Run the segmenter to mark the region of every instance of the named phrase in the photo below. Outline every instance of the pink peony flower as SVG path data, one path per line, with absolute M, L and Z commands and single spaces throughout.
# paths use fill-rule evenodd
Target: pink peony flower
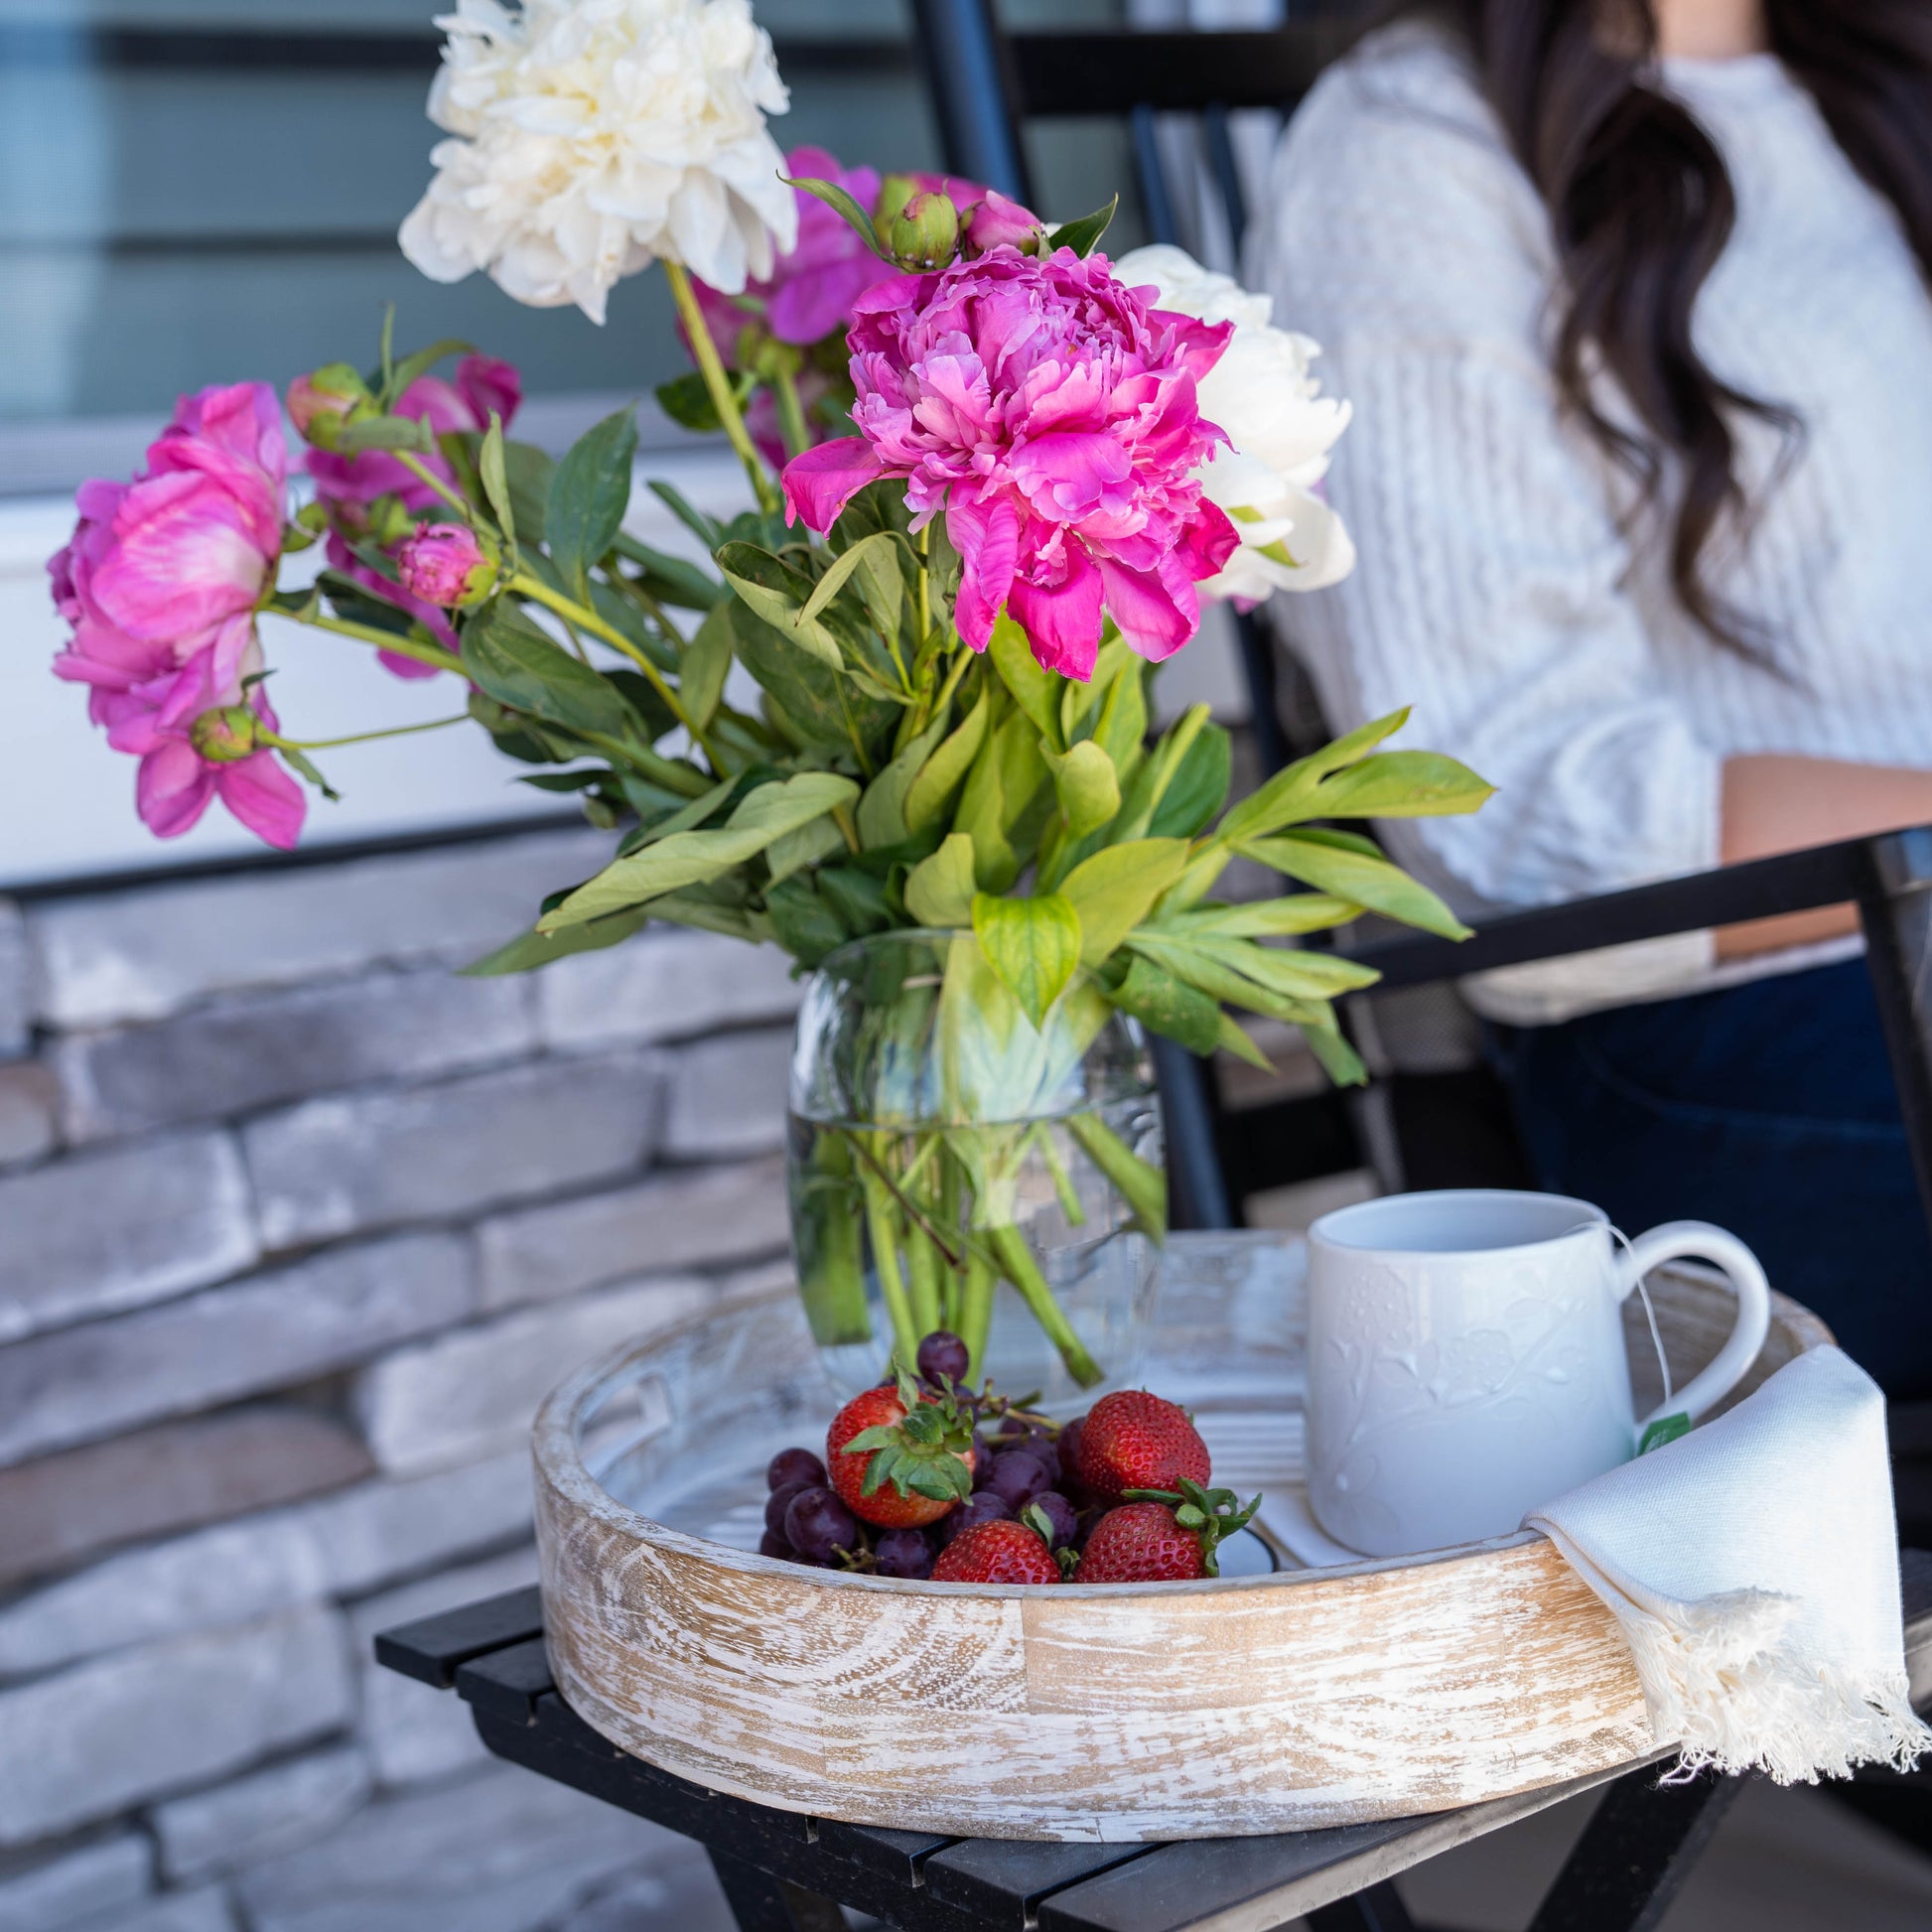
M 964 640 L 983 650 L 1003 606 L 1026 630 L 1040 664 L 1083 682 L 1092 675 L 1105 610 L 1134 650 L 1156 661 L 1182 647 L 1199 628 L 1197 583 L 1218 571 L 1238 542 L 1232 525 L 1188 473 L 1226 438 L 1199 415 L 1194 386 L 1223 353 L 1232 328 L 1159 311 L 1113 278 L 1107 259 L 1061 249 L 1042 261 L 1006 245 L 937 273 L 896 277 L 861 296 L 850 338 L 859 436 L 827 443 L 795 459 L 782 474 L 788 515 L 825 532 L 859 488 L 881 478 L 903 479 L 916 529 L 944 509 L 947 532 L 964 565 L 955 618 Z
M 806 347 L 848 324 L 856 297 L 893 272 L 836 211 L 805 191 L 797 189 L 798 238 L 795 246 L 777 257 L 769 278 L 748 282 L 744 295 L 762 307 L 763 324 L 777 341 Z M 829 151 L 799 146 L 786 156 L 787 176 L 827 180 L 847 190 L 862 207 L 870 210 L 880 191 L 880 176 L 871 167 L 846 170 Z M 742 328 L 758 313 L 698 282 L 696 286 L 702 312 L 723 358 L 731 364 Z
M 232 674 L 251 638 L 255 607 L 272 579 L 282 544 L 286 456 L 275 392 L 265 383 L 203 390 L 179 401 L 172 421 L 147 451 L 147 468 L 131 483 L 88 482 L 77 493 L 78 522 L 72 539 L 49 563 L 54 602 L 74 632 L 55 664 L 57 675 L 104 689 L 159 675 L 210 647 L 222 676 Z
M 1033 211 L 996 191 L 986 189 L 977 204 L 961 207 L 964 253 L 982 255 L 999 246 L 1010 245 L 1030 252 L 1042 234 L 1042 225 Z
M 240 680 L 260 668 L 259 646 L 251 642 L 231 676 L 219 672 L 215 646 L 148 679 L 114 686 L 96 684 L 89 704 L 95 722 L 106 726 L 109 747 L 140 759 L 135 802 L 140 817 L 159 838 L 174 838 L 198 824 L 210 802 L 218 796 L 237 820 L 269 844 L 286 850 L 296 845 L 307 807 L 301 787 L 266 748 L 238 758 L 229 753 L 210 759 L 198 749 L 194 724 L 206 712 L 228 706 L 249 707 L 271 731 L 278 724 L 259 683 L 244 692 Z
M 411 596 L 394 581 L 355 557 L 349 539 L 366 533 L 368 506 L 381 496 L 395 496 L 415 516 L 439 500 L 435 490 L 390 453 L 376 451 L 346 454 L 312 448 L 306 460 L 320 499 L 329 507 L 333 525 L 326 552 L 331 566 L 355 580 L 373 596 L 406 611 L 449 648 L 457 647 L 457 636 L 442 610 Z M 458 363 L 453 380 L 427 374 L 413 381 L 395 404 L 394 414 L 428 422 L 438 435 L 486 430 L 492 411 L 508 427 L 521 401 L 520 376 L 513 364 L 471 354 Z M 436 668 L 391 652 L 378 652 L 381 662 L 396 675 L 412 678 L 437 675 Z M 454 483 L 454 473 L 446 458 L 434 453 L 416 460 L 446 483 Z
M 410 596 L 443 609 L 461 608 L 483 600 L 495 584 L 499 559 L 485 551 L 477 534 L 466 525 L 454 523 L 423 523 L 396 548 L 395 559 L 402 587 Z

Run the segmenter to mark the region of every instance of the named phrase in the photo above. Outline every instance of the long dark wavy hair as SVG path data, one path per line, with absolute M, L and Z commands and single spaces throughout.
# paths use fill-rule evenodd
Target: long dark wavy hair
M 1682 486 L 1668 538 L 1671 581 L 1686 611 L 1720 641 L 1754 655 L 1764 641 L 1710 589 L 1706 550 L 1723 522 L 1746 528 L 1750 508 L 1736 473 L 1732 421 L 1750 415 L 1794 435 L 1802 426 L 1776 399 L 1745 395 L 1719 377 L 1698 354 L 1690 328 L 1695 299 L 1727 242 L 1736 211 L 1733 190 L 1721 152 L 1685 107 L 1645 82 L 1657 40 L 1651 0 L 1436 0 L 1415 10 L 1445 20 L 1466 40 L 1483 87 L 1521 162 L 1547 205 L 1564 276 L 1553 360 L 1561 396 L 1606 452 L 1641 483 L 1643 506 L 1659 502 L 1665 454 L 1682 459 Z M 1926 0 L 1764 0 L 1771 50 L 1812 96 L 1856 171 L 1892 205 L 1924 272 L 1932 279 L 1932 5 Z M 1643 429 L 1637 434 L 1608 419 L 1591 397 L 1592 364 L 1616 380 Z

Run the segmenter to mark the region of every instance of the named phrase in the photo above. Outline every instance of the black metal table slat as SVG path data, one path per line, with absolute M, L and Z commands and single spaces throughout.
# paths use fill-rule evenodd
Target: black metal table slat
M 1041 1902 L 1048 1895 L 1101 1872 L 1141 1860 L 1157 1849 L 1144 1844 L 1065 1843 L 979 1839 L 963 1840 L 925 1860 L 923 1881 L 935 1898 L 978 1914 L 990 1927 L 1031 1927 Z
M 382 1632 L 374 1639 L 374 1653 L 378 1664 L 439 1689 L 452 1688 L 458 1667 L 469 1660 L 543 1634 L 540 1590 L 533 1585 Z
M 932 1854 L 962 1842 L 952 1837 L 819 1819 L 815 1821 L 817 1844 L 838 1856 L 908 1886 L 923 1883 L 924 1867 Z
M 536 1718 L 538 1700 L 555 1690 L 543 1636 L 538 1635 L 462 1663 L 455 1672 L 455 1689 L 460 1697 L 477 1708 L 511 1722 L 530 1724 Z

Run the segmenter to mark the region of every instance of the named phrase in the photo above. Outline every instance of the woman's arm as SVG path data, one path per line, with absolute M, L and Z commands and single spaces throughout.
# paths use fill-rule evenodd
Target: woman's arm
M 1932 821 L 1932 771 L 1766 753 L 1726 759 L 1722 773 L 1722 857 L 1726 865 Z M 1719 958 L 1733 958 L 1833 938 L 1857 929 L 1857 910 L 1849 903 L 1723 928 L 1715 935 Z

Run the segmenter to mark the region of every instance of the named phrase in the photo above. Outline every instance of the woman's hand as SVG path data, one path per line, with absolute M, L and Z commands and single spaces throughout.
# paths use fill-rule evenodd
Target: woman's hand
M 1728 865 L 1867 835 L 1932 822 L 1932 771 L 1787 755 L 1761 754 L 1729 758 L 1724 764 L 1722 786 L 1722 857 Z M 1847 903 L 1721 928 L 1715 936 L 1718 958 L 1730 959 L 1834 938 L 1857 930 L 1857 908 Z

